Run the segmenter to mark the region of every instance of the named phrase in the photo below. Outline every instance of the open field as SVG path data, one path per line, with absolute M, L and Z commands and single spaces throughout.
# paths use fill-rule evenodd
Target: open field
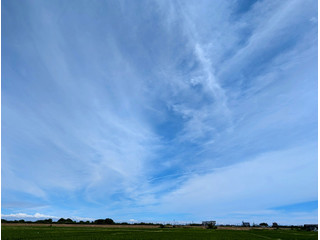
M 108 239 L 121 240 L 127 239 L 156 240 L 181 239 L 186 240 L 190 239 L 223 240 L 236 239 L 241 240 L 260 239 L 303 240 L 310 240 L 317 239 L 318 235 L 317 232 L 311 232 L 292 230 L 263 230 L 259 229 L 249 230 L 228 230 L 222 229 L 214 230 L 198 228 L 136 228 L 124 227 L 118 228 L 112 227 L 68 226 L 70 227 L 62 226 L 45 226 L 41 225 L 23 226 L 14 226 L 2 225 L 2 240 L 44 239 L 53 240 L 74 239 L 85 240 L 83 239 L 98 240 Z

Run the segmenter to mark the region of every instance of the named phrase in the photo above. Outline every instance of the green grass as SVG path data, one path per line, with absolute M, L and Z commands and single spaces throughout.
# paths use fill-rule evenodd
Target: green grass
M 317 232 L 311 232 L 291 230 L 251 230 L 247 231 L 231 230 L 190 229 L 184 228 L 163 229 L 157 228 L 150 229 L 142 228 L 136 229 L 126 228 L 74 227 L 64 227 L 30 226 L 2 226 L 2 240 L 9 240 L 39 239 L 54 240 L 62 240 L 66 239 L 70 240 L 74 239 L 99 240 L 107 239 L 120 240 L 127 239 L 148 240 L 162 240 L 179 239 L 184 240 L 195 239 L 199 240 L 203 239 L 224 240 L 235 239 L 239 240 L 262 239 L 301 240 L 317 239 Z

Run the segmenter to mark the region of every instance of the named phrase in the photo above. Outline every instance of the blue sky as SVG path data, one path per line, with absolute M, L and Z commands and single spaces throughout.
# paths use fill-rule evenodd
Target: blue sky
M 317 163 L 317 2 L 312 0 L 254 1 L 80 1 L 2 0 L 2 218 L 20 218 L 37 219 L 49 217 L 70 217 L 76 219 L 112 218 L 117 221 L 165 221 L 196 222 L 211 219 L 220 223 L 263 222 L 285 224 L 317 223 Z

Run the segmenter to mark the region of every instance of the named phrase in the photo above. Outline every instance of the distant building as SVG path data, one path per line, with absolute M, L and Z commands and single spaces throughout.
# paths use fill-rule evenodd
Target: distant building
M 245 227 L 250 227 L 250 223 L 248 222 L 242 222 L 242 226 Z
M 304 224 L 304 229 L 308 231 L 318 231 L 318 224 Z
M 210 225 L 215 226 L 216 222 L 217 221 L 202 221 L 202 225 L 206 227 L 208 227 Z

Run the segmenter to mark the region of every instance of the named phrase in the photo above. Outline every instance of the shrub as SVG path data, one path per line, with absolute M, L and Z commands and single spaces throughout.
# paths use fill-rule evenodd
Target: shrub
M 211 223 L 209 224 L 208 224 L 206 228 L 209 229 L 217 229 L 217 226 L 216 226 Z

